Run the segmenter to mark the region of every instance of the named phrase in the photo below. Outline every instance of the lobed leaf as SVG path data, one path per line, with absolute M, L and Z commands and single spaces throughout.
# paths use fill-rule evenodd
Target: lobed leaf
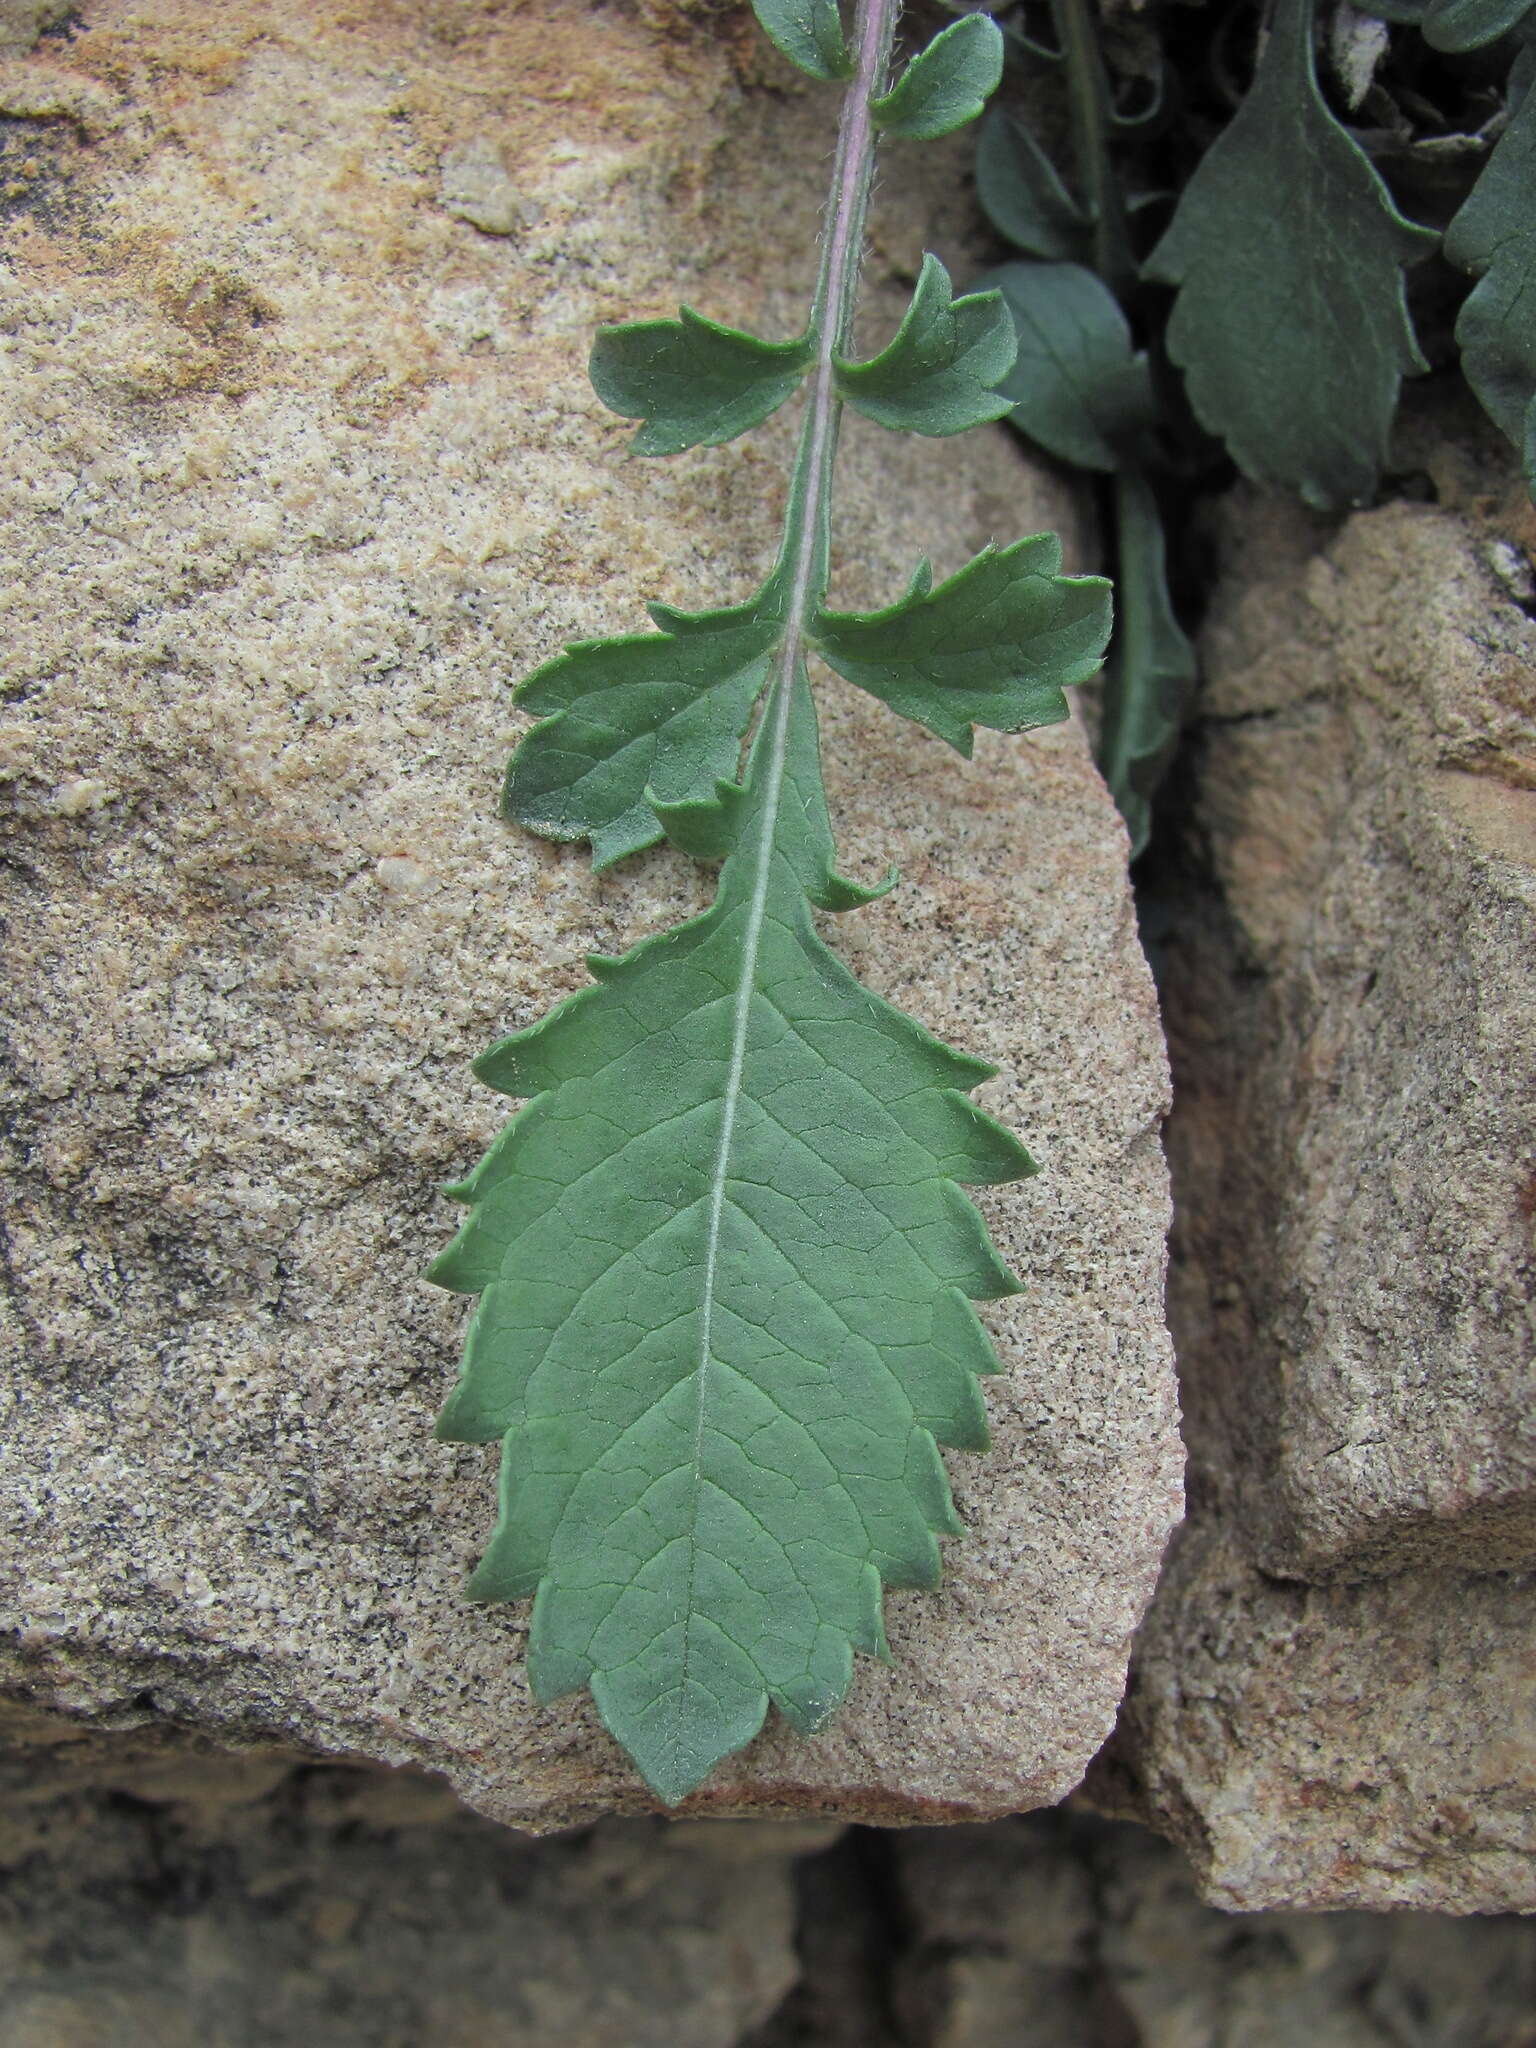
M 1012 364 L 1016 347 L 1012 324 L 997 292 L 987 291 L 954 299 L 946 268 L 932 254 L 925 254 L 913 298 L 896 336 L 882 353 L 862 364 L 835 359 L 837 385 L 844 399 L 862 414 L 890 428 L 932 436 L 948 436 L 1003 416 L 1010 404 L 993 388 Z
M 1144 274 L 1181 289 L 1167 329 L 1168 351 L 1185 372 L 1193 410 L 1251 478 L 1298 491 L 1311 504 L 1326 507 L 1360 502 L 1371 496 L 1382 464 L 1402 376 L 1425 368 L 1407 313 L 1402 267 L 1427 253 L 1435 237 L 1403 220 L 1368 159 L 1328 110 L 1317 88 L 1312 53 L 1313 0 L 1282 0 L 1251 90 L 1233 121 L 1203 158 Z
M 479 1295 L 461 1378 L 438 1427 L 450 1441 L 504 1440 L 500 1521 L 470 1590 L 483 1601 L 536 1596 L 529 1645 L 530 1683 L 543 1702 L 588 1683 L 603 1719 L 663 1800 L 676 1801 L 760 1728 L 770 1700 L 804 1733 L 821 1727 L 848 1689 L 854 1648 L 885 1655 L 880 1585 L 933 1585 L 940 1572 L 935 1534 L 957 1529 L 937 1442 L 980 1448 L 987 1436 L 976 1376 L 996 1366 L 969 1301 L 1017 1291 L 957 1184 L 1010 1180 L 1034 1170 L 1022 1147 L 967 1099 L 990 1068 L 950 1049 L 860 985 L 818 937 L 807 910 L 799 774 L 815 774 L 809 695 L 795 684 L 787 788 L 775 797 L 773 718 L 759 731 L 716 904 L 694 921 L 593 966 L 599 982 L 485 1054 L 475 1070 L 496 1089 L 527 1100 L 461 1191 L 471 1214 L 431 1273 L 438 1284 Z
M 1002 78 L 1003 36 L 989 16 L 974 13 L 951 24 L 913 59 L 893 88 L 870 108 L 876 125 L 886 133 L 914 140 L 937 139 L 975 120 Z
M 1135 437 L 1155 419 L 1156 408 L 1147 356 L 1133 350 L 1130 328 L 1116 298 L 1097 275 L 1077 264 L 1014 262 L 977 280 L 1000 291 L 1017 333 L 1018 359 L 998 388 L 1011 402 L 1011 420 L 1018 429 L 1059 459 L 1082 468 L 1110 471 L 1122 464 Z
M 1518 449 L 1524 449 L 1528 418 L 1536 389 L 1536 89 L 1526 93 L 1466 201 L 1452 221 L 1445 240 L 1446 257 L 1479 279 L 1460 310 L 1456 330 L 1464 373 L 1486 411 Z M 1527 477 L 1536 492 L 1536 469 L 1527 463 Z
M 993 226 L 1010 243 L 1034 257 L 1052 261 L 1087 263 L 1092 255 L 1092 221 L 1071 196 L 1055 168 L 1026 127 L 1004 108 L 995 106 L 987 111 L 978 140 L 975 167 L 978 200 Z
M 1098 763 L 1127 827 L 1132 858 L 1145 849 L 1151 827 L 1151 801 L 1177 745 L 1186 706 L 1198 675 L 1195 651 L 1173 611 L 1166 580 L 1166 543 L 1156 499 L 1144 473 L 1128 467 L 1116 479 L 1117 631 L 1105 665 Z
M 1103 578 L 1061 576 L 1061 544 L 1055 534 L 1039 534 L 1002 549 L 989 548 L 934 590 L 925 562 L 904 597 L 886 610 L 866 615 L 820 612 L 811 627 L 811 642 L 836 672 L 970 756 L 974 723 L 1012 732 L 1060 721 L 1069 714 L 1063 689 L 1088 679 L 1099 667 L 1112 625 L 1111 588 Z
M 753 11 L 765 34 L 792 63 L 812 77 L 827 82 L 848 77 L 854 69 L 835 0 L 752 0 Z
M 770 588 L 743 606 L 693 615 L 652 607 L 660 632 L 576 643 L 528 676 L 514 694 L 518 703 L 544 720 L 523 738 L 509 765 L 503 791 L 503 813 L 543 836 L 559 840 L 589 839 L 599 870 L 662 837 L 654 802 L 714 804 L 717 782 L 735 774 L 751 710 L 767 681 L 774 648 L 782 633 Z
M 810 338 L 775 344 L 709 320 L 683 305 L 678 318 L 600 327 L 591 353 L 589 375 L 599 397 L 613 412 L 645 422 L 630 443 L 637 455 L 672 455 L 699 445 L 720 445 L 766 420 L 797 390 L 813 357 Z

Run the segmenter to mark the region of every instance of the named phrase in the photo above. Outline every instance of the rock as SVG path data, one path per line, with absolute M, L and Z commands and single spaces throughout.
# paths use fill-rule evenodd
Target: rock
M 898 1970 L 898 1996 L 908 2024 L 904 2039 L 932 2048 L 1111 2048 L 1111 2043 L 1150 2048 L 1372 2048 L 1386 2041 L 1414 2042 L 1416 2048 L 1514 2048 L 1536 2042 L 1536 1926 L 1513 1916 L 1463 1923 L 1423 1913 L 1261 1913 L 1237 1918 L 1201 1903 L 1180 1857 L 1141 1831 L 1064 1813 L 980 1828 L 910 1830 L 895 1845 L 899 1889 L 912 1939 Z
M 814 1841 L 768 1822 L 673 1830 L 654 1822 L 605 1823 L 577 1836 L 539 1844 L 467 1813 L 442 1786 L 418 1775 L 247 1758 L 85 1743 L 89 1756 L 18 1754 L 8 1769 L 0 1856 L 8 1897 L 0 1988 L 0 2038 L 20 2048 L 290 2048 L 401 2048 L 430 2041 L 434 2048 L 730 2048 L 773 2013 L 796 1981 L 794 1866 Z
M 1472 524 L 1447 506 L 1397 503 L 1351 517 L 1335 534 L 1305 514 L 1245 494 L 1226 522 L 1222 577 L 1203 644 L 1207 665 L 1189 833 L 1209 849 L 1209 872 L 1168 946 L 1165 998 L 1183 1093 L 1177 1132 L 1182 1254 L 1174 1284 L 1192 1430 L 1205 1439 L 1244 1545 L 1269 1573 L 1311 1579 L 1431 1565 L 1483 1570 L 1536 1564 L 1536 1348 L 1533 1337 L 1536 1087 L 1536 627 L 1509 587 L 1507 555 L 1536 544 L 1536 515 L 1517 485 Z
M 420 1279 L 458 1214 L 436 1191 L 475 1160 L 505 1110 L 467 1071 L 475 1053 L 585 980 L 582 960 L 699 906 L 700 871 L 660 854 L 595 881 L 585 859 L 497 822 L 511 681 L 571 638 L 641 626 L 645 597 L 700 606 L 746 590 L 772 557 L 791 421 L 727 450 L 636 466 L 583 379 L 585 339 L 600 320 L 692 303 L 785 335 L 804 317 L 829 101 L 775 69 L 769 94 L 732 70 L 736 31 L 653 30 L 620 9 L 258 2 L 221 9 L 217 37 L 194 0 L 97 0 L 45 84 L 117 114 L 38 129 L 45 158 L 7 273 L 10 695 L 6 711 L 10 1192 L 4 1334 L 7 1680 L 43 1707 L 114 1727 L 165 1719 L 219 1739 L 430 1765 L 488 1814 L 538 1829 L 652 1804 L 584 1700 L 536 1711 L 521 1676 L 526 1608 L 472 1608 L 461 1589 L 493 1518 L 494 1452 L 435 1445 L 431 1421 L 455 1375 L 466 1308 Z M 986 1204 L 1029 1295 L 993 1317 L 1007 1371 L 989 1393 L 995 1448 L 952 1465 L 963 1520 L 944 1592 L 889 1601 L 894 1668 L 865 1664 L 835 1730 L 809 1745 L 774 1727 L 695 1800 L 705 1813 L 986 1814 L 1059 1799 L 1112 1722 L 1132 1633 L 1178 1505 L 1179 1454 L 1161 1309 L 1164 1065 L 1123 874 L 1124 841 L 1075 729 L 982 743 L 974 766 L 830 687 L 827 754 L 847 864 L 871 876 L 896 858 L 904 887 L 838 930 L 854 968 L 941 1033 L 1000 1062 L 987 1104 L 1023 1131 L 1046 1171 Z M 851 432 L 839 532 L 850 603 L 887 599 L 926 549 L 950 567 L 987 538 L 1073 521 L 1061 484 L 1000 435 L 924 444 Z M 891 331 L 924 238 L 953 251 L 964 200 L 927 154 L 893 151 L 877 224 L 871 333 Z M 520 235 L 491 240 L 437 203 L 442 164 L 467 133 L 489 138 L 525 205 Z
M 11 57 L 29 52 L 43 33 L 64 23 L 73 10 L 73 0 L 0 0 L 0 57 Z
M 1532 1699 L 1532 1577 L 1420 1570 L 1354 1583 L 1314 1587 L 1271 1580 L 1245 1559 L 1229 1535 L 1204 1520 L 1183 1532 L 1137 1646 L 1132 1683 L 1115 1739 L 1090 1776 L 1088 1795 L 1099 1809 L 1149 1820 L 1185 1849 L 1211 1902 L 1245 1912 L 1281 1907 L 1397 1909 L 1468 1913 L 1536 1912 L 1536 1712 Z
M 1168 1302 L 1181 1362 L 1194 1510 L 1143 1630 L 1118 1735 L 1089 1783 L 1095 1803 L 1153 1820 L 1186 1848 L 1211 1899 L 1229 1907 L 1419 1907 L 1461 1912 L 1536 1909 L 1536 1722 L 1531 1697 L 1536 1441 L 1532 1426 L 1531 1235 L 1536 889 L 1530 828 L 1536 767 L 1531 679 L 1536 633 L 1518 595 L 1536 524 L 1508 458 L 1466 412 L 1418 427 L 1439 505 L 1391 503 L 1333 526 L 1243 494 L 1224 513 L 1224 569 L 1207 634 L 1210 683 L 1186 781 L 1186 830 L 1148 911 L 1156 933 L 1179 1107 L 1168 1129 L 1178 1214 Z

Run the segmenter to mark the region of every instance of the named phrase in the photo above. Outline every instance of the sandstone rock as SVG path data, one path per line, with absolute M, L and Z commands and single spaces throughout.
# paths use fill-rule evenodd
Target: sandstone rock
M 1191 831 L 1210 852 L 1206 916 L 1183 909 L 1167 957 L 1166 1000 L 1184 1088 L 1179 1123 L 1182 1246 L 1177 1307 L 1193 1428 L 1210 1436 L 1244 1543 L 1269 1572 L 1308 1578 L 1438 1564 L 1475 1570 L 1536 1564 L 1536 1345 L 1533 1340 L 1536 1071 L 1536 628 L 1508 584 L 1519 549 L 1536 543 L 1536 515 L 1517 487 L 1472 524 L 1448 508 L 1399 503 L 1353 517 L 1334 535 L 1302 513 L 1247 497 L 1227 518 L 1222 577 L 1209 626 Z
M 1188 830 L 1153 906 L 1179 1106 L 1168 1132 L 1178 1211 L 1168 1302 L 1181 1362 L 1195 1509 L 1143 1631 L 1119 1735 L 1091 1782 L 1095 1800 L 1154 1819 L 1188 1850 L 1212 1899 L 1228 1906 L 1418 1906 L 1465 1912 L 1536 1908 L 1536 1725 L 1531 1692 L 1536 1449 L 1532 1427 L 1531 1184 L 1536 973 L 1536 742 L 1531 673 L 1536 641 L 1521 589 L 1536 524 L 1506 455 L 1467 415 L 1419 429 L 1440 504 L 1391 503 L 1334 527 L 1242 496 L 1224 514 L 1224 570 L 1206 640 L 1211 679 L 1188 775 Z
M 1268 1579 L 1219 1528 L 1198 1522 L 1182 1533 L 1137 1646 L 1132 1683 L 1115 1739 L 1090 1776 L 1089 1795 L 1097 1806 L 1151 1820 L 1185 1849 L 1211 1902 L 1245 1912 L 1290 1905 L 1318 1909 L 1411 1907 L 1444 1912 L 1536 1912 L 1536 1712 L 1532 1684 L 1531 1576 L 1416 1571 L 1349 1584 L 1314 1587 Z
M 195 0 L 93 0 L 80 33 L 16 88 L 116 111 L 38 127 L 39 175 L 5 278 L 9 690 L 3 729 L 11 935 L 4 1561 L 9 1680 L 42 1705 L 126 1727 L 159 1716 L 220 1736 L 432 1765 L 486 1812 L 536 1829 L 651 1803 L 583 1701 L 535 1711 L 521 1678 L 525 1608 L 473 1609 L 460 1592 L 493 1515 L 494 1454 L 434 1445 L 430 1422 L 455 1374 L 465 1306 L 420 1281 L 457 1214 L 435 1191 L 476 1158 L 504 1111 L 467 1073 L 474 1053 L 584 980 L 581 961 L 700 904 L 699 871 L 662 855 L 595 882 L 581 853 L 533 842 L 494 816 L 511 727 L 505 684 L 570 638 L 640 625 L 645 596 L 701 605 L 743 591 L 771 558 L 790 422 L 726 451 L 639 466 L 583 381 L 584 340 L 598 320 L 693 303 L 786 334 L 804 314 L 828 103 L 775 70 L 770 95 L 733 70 L 734 29 L 654 31 L 619 9 L 256 0 L 209 15 Z M 938 1031 L 1001 1062 L 988 1104 L 1025 1133 L 1046 1171 L 987 1208 L 1030 1293 L 993 1319 L 1007 1369 L 990 1394 L 995 1449 L 953 1464 L 962 1519 L 944 1592 L 889 1602 L 895 1668 L 864 1666 L 835 1732 L 809 1745 L 775 1727 L 698 1796 L 705 1812 L 990 1813 L 1058 1799 L 1111 1723 L 1130 1639 L 1178 1503 L 1178 1451 L 1161 1304 L 1164 1063 L 1123 877 L 1123 840 L 1076 731 L 983 743 L 971 768 L 844 692 L 828 690 L 829 753 L 842 846 L 855 869 L 902 864 L 904 888 L 839 928 L 854 967 Z M 999 436 L 913 445 L 874 432 L 850 435 L 841 533 L 850 602 L 890 596 L 926 548 L 950 566 L 986 538 L 1071 520 L 1061 486 Z M 893 151 L 879 214 L 871 331 L 890 327 L 924 238 L 953 245 L 960 183 Z M 482 136 L 525 209 L 516 237 L 490 239 L 439 203 L 445 156 Z M 921 190 L 954 190 L 936 220 Z

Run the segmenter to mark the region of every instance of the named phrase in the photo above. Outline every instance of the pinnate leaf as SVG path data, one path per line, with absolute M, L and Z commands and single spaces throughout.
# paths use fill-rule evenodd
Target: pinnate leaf
M 843 32 L 836 0 L 752 0 L 754 13 L 765 34 L 788 59 L 808 75 L 826 82 L 849 76 L 853 65 Z
M 438 1428 L 451 1441 L 504 1440 L 500 1522 L 470 1589 L 485 1601 L 537 1595 L 529 1644 L 529 1680 L 542 1701 L 589 1683 L 603 1719 L 663 1799 L 677 1801 L 759 1728 L 771 1700 L 800 1731 L 820 1728 L 847 1691 L 854 1648 L 884 1654 L 880 1585 L 933 1585 L 940 1571 L 935 1535 L 957 1528 L 935 1442 L 979 1448 L 987 1439 L 976 1377 L 995 1365 L 969 1301 L 1015 1291 L 958 1183 L 1003 1181 L 1033 1171 L 1022 1147 L 967 1099 L 989 1068 L 946 1047 L 859 984 L 815 933 L 802 884 L 798 791 L 775 798 L 776 722 L 770 709 L 755 743 L 733 849 L 710 911 L 615 960 L 592 962 L 600 981 L 478 1061 L 480 1078 L 526 1103 L 461 1190 L 471 1214 L 432 1272 L 439 1284 L 480 1295 L 460 1381 Z M 810 701 L 797 685 L 791 707 L 804 722 Z
M 1186 373 L 1191 404 L 1204 425 L 1223 438 L 1241 469 L 1259 481 L 1296 490 L 1311 504 L 1329 507 L 1364 501 L 1375 489 L 1403 374 L 1424 368 L 1407 314 L 1402 269 L 1432 248 L 1435 238 L 1402 218 L 1369 160 L 1329 112 L 1317 88 L 1312 55 L 1312 0 L 1282 0 L 1251 91 L 1233 121 L 1203 158 L 1145 271 L 1150 278 L 1181 287 L 1167 330 L 1169 352 Z
M 715 802 L 717 781 L 735 775 L 752 706 L 763 689 L 781 626 L 774 611 L 771 589 L 744 606 L 697 615 L 652 607 L 660 632 L 578 643 L 528 676 L 516 691 L 516 702 L 544 719 L 524 737 L 509 766 L 503 793 L 503 813 L 548 838 L 590 840 L 598 869 L 657 841 L 663 833 L 650 797 L 674 804 Z
M 977 117 L 1002 78 L 1003 40 L 997 25 L 987 15 L 968 15 L 943 30 L 910 64 L 890 92 L 872 104 L 875 123 L 887 133 L 913 140 L 935 139 L 956 130 Z
M 1528 413 L 1536 394 L 1536 89 L 1528 90 L 1467 199 L 1451 223 L 1444 246 L 1447 257 L 1479 278 L 1459 313 L 1456 330 L 1465 375 L 1487 412 L 1518 449 L 1524 446 Z M 1536 491 L 1536 473 L 1526 471 Z
M 1012 424 L 1051 454 L 1078 467 L 1109 471 L 1125 460 L 1132 440 L 1155 419 L 1156 407 L 1146 355 L 1133 350 L 1130 328 L 1115 296 L 1097 275 L 1077 264 L 1015 262 L 988 273 L 977 282 L 999 290 L 1017 331 L 1017 362 L 998 388 L 1011 402 Z
M 1113 622 L 1110 586 L 1103 578 L 1060 575 L 1061 545 L 1055 534 L 1039 534 L 1002 549 L 988 548 L 937 588 L 930 589 L 926 563 L 903 598 L 884 611 L 863 615 L 822 612 L 813 624 L 811 641 L 835 671 L 969 756 L 975 723 L 1014 732 L 1059 721 L 1069 714 L 1063 690 L 1097 672 Z
M 1004 108 L 995 106 L 987 111 L 978 140 L 975 167 L 978 200 L 994 227 L 1008 241 L 1031 256 L 1051 261 L 1088 262 L 1092 252 L 1092 222 L 1068 192 L 1055 168 L 1026 127 Z
M 774 344 L 710 320 L 683 305 L 678 318 L 600 327 L 591 353 L 590 378 L 599 397 L 613 412 L 645 422 L 630 443 L 636 453 L 649 456 L 671 455 L 699 445 L 720 445 L 765 420 L 797 390 L 813 356 L 809 338 Z
M 864 364 L 837 360 L 836 373 L 840 393 L 855 409 L 886 427 L 931 436 L 948 436 L 1003 416 L 1010 404 L 993 388 L 1013 363 L 1016 345 L 1011 321 L 997 293 L 989 291 L 953 299 L 949 276 L 937 257 L 926 254 L 910 306 L 897 333 L 885 350 Z

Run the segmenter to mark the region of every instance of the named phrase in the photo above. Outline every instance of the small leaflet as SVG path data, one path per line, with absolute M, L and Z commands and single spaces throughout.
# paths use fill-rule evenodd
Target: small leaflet
M 809 76 L 827 82 L 850 76 L 853 67 L 835 0 L 752 0 L 754 14 L 767 37 L 788 59 Z
M 995 22 L 987 15 L 967 15 L 944 30 L 911 62 L 892 90 L 871 105 L 876 126 L 889 134 L 913 140 L 932 140 L 954 131 L 977 117 L 1002 78 L 1003 38 Z
M 1190 401 L 1201 423 L 1224 440 L 1241 469 L 1254 480 L 1292 490 L 1320 509 L 1366 502 L 1375 490 L 1403 375 L 1425 369 L 1407 312 L 1403 268 L 1434 248 L 1435 236 L 1403 219 L 1369 160 L 1329 112 L 1317 88 L 1312 55 L 1313 0 L 1281 0 L 1253 86 L 1233 121 L 1204 156 L 1145 272 L 1149 278 L 1181 288 L 1166 331 L 1169 353 L 1185 372 Z
M 661 632 L 576 643 L 524 679 L 515 694 L 518 705 L 543 717 L 520 743 L 506 773 L 502 812 L 545 837 L 561 840 L 589 839 L 598 870 L 662 838 L 654 802 L 713 804 L 717 782 L 735 775 L 751 710 L 767 679 L 771 653 L 781 631 L 765 592 L 744 606 L 696 615 L 651 608 Z
M 995 106 L 987 111 L 978 140 L 975 168 L 978 201 L 994 227 L 1010 243 L 1031 256 L 1050 261 L 1087 263 L 1092 253 L 1092 222 L 1071 196 L 1055 168 L 1026 127 L 1006 109 Z
M 1101 665 L 1112 624 L 1111 586 L 1104 578 L 1062 576 L 1060 538 L 1045 532 L 1002 548 L 989 548 L 935 589 L 925 562 L 905 595 L 887 610 L 865 615 L 820 612 L 814 623 L 811 642 L 834 670 L 968 756 L 973 752 L 973 723 L 1013 732 L 1060 721 L 1069 714 L 1063 689 L 1091 678 Z
M 1464 374 L 1488 414 L 1515 445 L 1523 451 L 1530 409 L 1536 396 L 1536 89 L 1529 89 L 1495 148 L 1473 189 L 1451 223 L 1444 244 L 1447 258 L 1479 279 L 1460 310 L 1456 330 Z M 1527 477 L 1536 492 L 1536 471 L 1527 463 Z
M 948 436 L 1001 417 L 1009 410 L 1009 402 L 993 388 L 1012 364 L 1016 348 L 1012 323 L 998 293 L 990 290 L 953 299 L 951 282 L 942 263 L 926 253 L 911 304 L 893 340 L 879 355 L 862 364 L 836 360 L 837 385 L 850 406 L 888 428 L 931 436 Z
M 590 357 L 590 380 L 603 403 L 619 415 L 644 421 L 630 444 L 637 455 L 662 456 L 727 442 L 770 417 L 798 388 L 814 354 L 809 337 L 775 344 L 709 320 L 683 305 L 678 318 L 600 327 Z
M 1098 276 L 1078 264 L 1017 262 L 986 274 L 978 283 L 998 289 L 1015 326 L 1018 348 L 1016 364 L 998 388 L 1012 402 L 1011 421 L 1022 433 L 1059 459 L 1081 468 L 1112 472 L 1125 460 L 1136 436 L 1155 420 L 1157 411 L 1147 356 L 1133 350 L 1130 328 L 1116 298 Z

